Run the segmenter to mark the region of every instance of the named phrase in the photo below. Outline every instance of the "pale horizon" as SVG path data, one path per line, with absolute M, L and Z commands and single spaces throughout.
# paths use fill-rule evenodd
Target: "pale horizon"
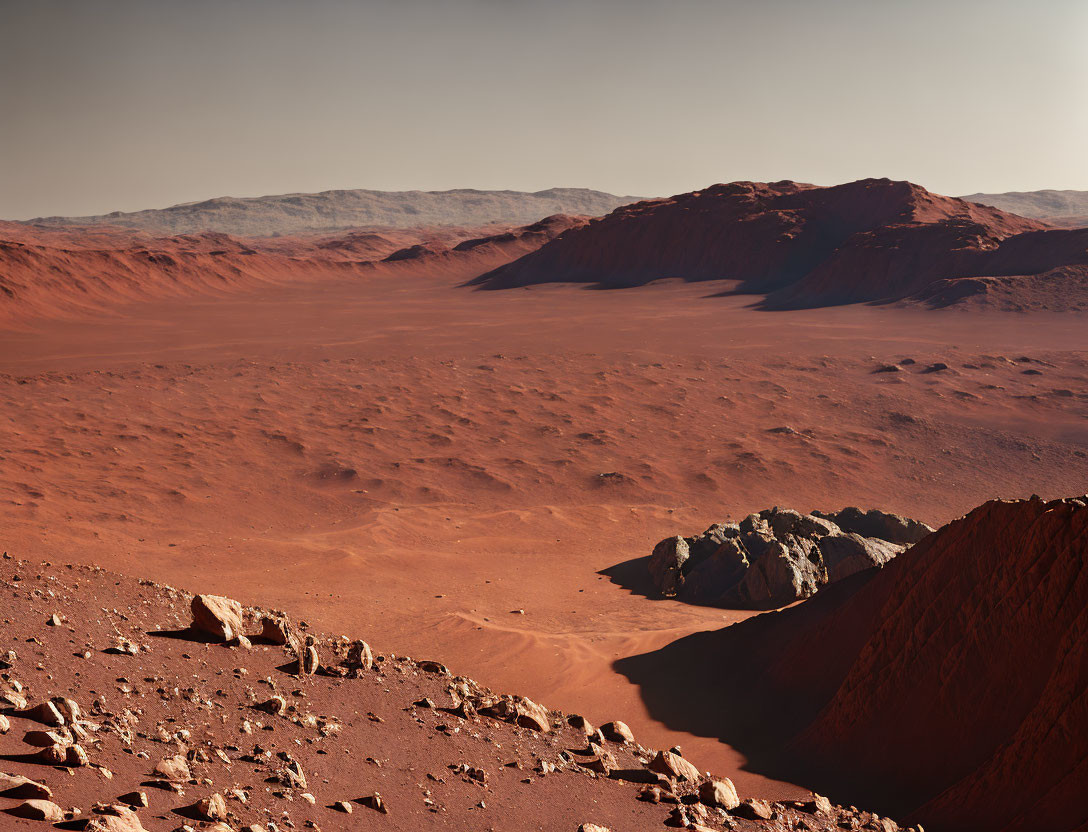
M 1013 2 L 916 3 L 678 2 L 599 0 L 545 4 L 486 0 L 292 4 L 275 0 L 173 4 L 156 0 L 92 3 L 3 1 L 7 24 L 0 36 L 1 151 L 0 217 L 76 216 L 159 208 L 225 196 L 247 197 L 332 190 L 537 190 L 570 186 L 645 197 L 666 196 L 732 180 L 794 180 L 826 185 L 873 177 L 909 180 L 941 194 L 1088 189 L 1088 49 L 1088 7 L 1071 0 L 1053 0 L 1030 8 Z

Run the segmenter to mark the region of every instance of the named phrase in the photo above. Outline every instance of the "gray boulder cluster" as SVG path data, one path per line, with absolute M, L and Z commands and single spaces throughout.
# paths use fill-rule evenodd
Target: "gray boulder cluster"
M 738 523 L 717 523 L 696 537 L 671 536 L 657 544 L 650 558 L 649 569 L 656 588 L 664 595 L 693 603 L 726 607 L 765 608 L 780 606 L 811 596 L 823 586 L 869 568 L 880 567 L 934 530 L 928 524 L 876 510 L 864 512 L 852 507 L 829 513 L 815 511 L 810 514 L 775 507 L 750 515 Z

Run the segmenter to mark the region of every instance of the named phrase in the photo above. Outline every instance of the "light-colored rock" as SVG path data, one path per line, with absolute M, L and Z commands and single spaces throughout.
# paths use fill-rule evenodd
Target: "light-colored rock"
M 578 832 L 611 832 L 611 830 L 607 827 L 592 823 L 584 823 L 579 826 Z
M 588 719 L 580 715 L 570 715 L 567 719 L 568 724 L 573 728 L 588 737 L 591 737 L 597 732 Z
M 739 804 L 733 811 L 733 813 L 743 818 L 753 820 L 770 820 L 774 811 L 766 801 L 750 798 Z
M 10 722 L 6 716 L 0 714 L 0 736 L 9 732 L 11 727 Z
M 665 597 L 676 596 L 684 580 L 682 569 L 689 557 L 689 544 L 682 536 L 672 536 L 659 542 L 652 551 L 649 564 L 649 568 L 654 584 Z
M 154 774 L 164 779 L 176 782 L 183 781 L 187 781 L 191 779 L 191 775 L 187 760 L 181 754 L 164 758 L 154 767 Z
M 380 794 L 376 792 L 371 795 L 359 799 L 359 803 L 383 814 L 388 814 L 388 808 Z
M 348 655 L 348 668 L 368 671 L 373 668 L 374 660 L 373 653 L 368 643 L 362 640 L 357 640 L 351 645 Z
M 819 794 L 813 793 L 813 799 L 802 804 L 803 811 L 812 814 L 830 814 L 832 809 L 832 805 L 829 799 Z
M 722 779 L 711 779 L 701 784 L 699 788 L 699 796 L 702 803 L 709 806 L 722 808 L 728 811 L 739 805 L 740 801 L 733 783 L 727 778 Z
M 0 707 L 10 707 L 18 711 L 24 711 L 28 706 L 28 701 L 19 691 L 9 689 L 0 691 Z
M 295 643 L 295 637 L 292 631 L 289 620 L 285 615 L 265 615 L 261 618 L 262 631 L 260 635 L 261 639 L 276 645 L 289 645 Z
M 8 814 L 20 818 L 56 823 L 64 820 L 64 811 L 60 806 L 48 800 L 32 799 L 23 803 L 7 809 Z
M 216 821 L 225 818 L 227 814 L 227 808 L 225 800 L 219 793 L 214 793 L 192 804 L 192 811 L 203 820 L 210 821 Z
M 72 738 L 67 732 L 55 731 L 31 730 L 26 733 L 23 740 L 24 744 L 30 745 L 36 747 L 49 747 L 55 745 L 60 745 L 65 746 L 72 743 Z
M 649 765 L 649 769 L 675 779 L 697 782 L 702 776 L 700 771 L 692 764 L 681 756 L 669 751 L 659 751 Z
M 89 757 L 86 751 L 81 745 L 76 744 L 70 746 L 65 749 L 65 765 L 69 767 L 84 767 L 90 764 Z
M 516 724 L 545 733 L 551 732 L 551 721 L 547 709 L 526 698 L 520 698 L 516 704 Z
M 196 595 L 191 602 L 192 620 L 192 628 L 219 641 L 228 641 L 242 634 L 242 609 L 240 604 L 232 599 L 216 595 Z
M 84 832 L 146 832 L 136 812 L 127 806 L 119 805 L 112 805 L 102 808 L 102 813 L 93 817 L 85 828 Z
M 299 673 L 303 675 L 312 675 L 316 673 L 320 667 L 320 659 L 315 645 L 308 645 L 302 649 L 299 655 Z
M 601 726 L 600 731 L 604 738 L 612 742 L 625 743 L 634 743 L 634 734 L 626 723 L 617 720 L 605 724 Z
M 51 701 L 54 706 L 64 719 L 66 723 L 72 723 L 80 719 L 81 713 L 80 707 L 74 700 L 64 697 L 54 697 Z
M 22 718 L 32 720 L 48 726 L 55 727 L 62 726 L 66 723 L 64 717 L 53 702 L 42 702 L 37 705 L 18 711 L 16 715 Z
M 56 766 L 65 764 L 67 757 L 67 747 L 60 745 L 54 745 L 42 749 L 32 755 L 33 759 L 38 762 L 45 765 L 52 765 Z
M 132 807 L 139 808 L 145 808 L 149 806 L 149 800 L 146 792 L 142 791 L 133 791 L 120 796 L 118 802 Z
M 0 772 L 0 794 L 7 798 L 27 800 L 34 799 L 47 800 L 52 797 L 52 791 L 48 786 L 21 775 L 11 775 Z

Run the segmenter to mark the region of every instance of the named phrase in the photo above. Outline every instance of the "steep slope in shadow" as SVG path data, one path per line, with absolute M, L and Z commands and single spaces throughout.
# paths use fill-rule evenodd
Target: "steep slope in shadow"
M 1079 796 L 1088 792 L 1088 506 L 1085 501 L 990 502 L 938 531 L 881 570 L 858 574 L 799 606 L 758 617 L 720 631 L 692 636 L 654 653 L 619 661 L 616 668 L 640 685 L 652 713 L 675 728 L 719 736 L 749 755 L 750 767 L 826 791 L 840 799 L 858 799 L 939 830 L 1075 830 L 1088 824 L 1088 810 Z

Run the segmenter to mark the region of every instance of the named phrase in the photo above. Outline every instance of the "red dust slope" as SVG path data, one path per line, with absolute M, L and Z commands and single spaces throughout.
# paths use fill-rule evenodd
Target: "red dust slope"
M 789 308 L 905 298 L 941 279 L 1041 275 L 1070 265 L 1088 274 L 1088 232 L 1048 230 L 1043 223 L 958 199 L 933 194 L 909 182 L 871 179 L 825 188 L 791 182 L 764 183 L 738 182 L 668 198 L 624 206 L 516 261 L 480 277 L 477 282 L 486 288 L 507 288 L 547 282 L 582 282 L 612 288 L 640 285 L 668 277 L 694 281 L 721 279 L 739 281 L 739 291 L 768 294 L 765 307 Z
M 572 227 L 583 225 L 586 219 L 556 214 L 525 227 L 493 226 L 474 228 L 363 229 L 335 235 L 242 239 L 216 232 L 158 238 L 143 232 L 107 227 L 41 227 L 0 221 L 0 323 L 77 315 L 135 301 L 250 290 L 260 286 L 372 276 L 438 276 L 450 280 L 467 280 L 530 252 Z
M 711 656 L 732 676 L 719 687 L 704 679 L 717 698 L 717 710 L 747 716 L 751 742 L 763 730 L 757 763 L 835 792 L 844 792 L 925 825 L 928 830 L 1011 832 L 1084 830 L 1088 823 L 1088 629 L 1088 498 L 1047 502 L 1034 498 L 1015 502 L 991 501 L 931 535 L 882 569 L 860 574 L 799 607 L 758 617 L 714 634 L 698 634 L 659 653 L 619 663 L 648 686 L 664 660 L 677 661 L 681 654 Z M 730 739 L 739 728 L 719 725 Z

